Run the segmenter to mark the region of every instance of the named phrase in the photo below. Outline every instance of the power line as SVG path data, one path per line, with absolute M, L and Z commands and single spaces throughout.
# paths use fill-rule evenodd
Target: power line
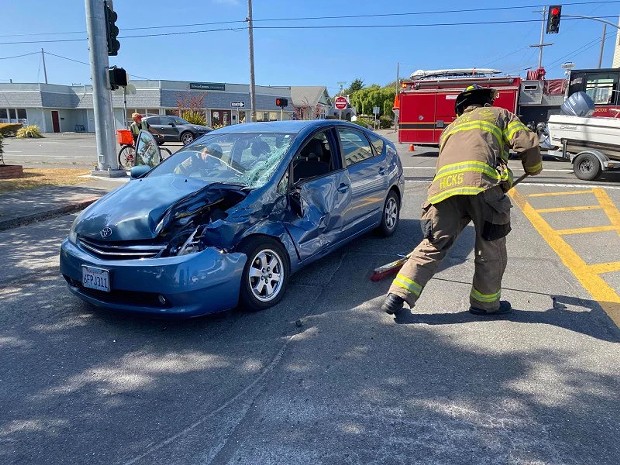
M 0 57 L 0 60 L 2 60 L 18 58 L 33 55 L 41 53 L 39 52 L 30 52 L 32 53 L 27 53 L 19 55 L 6 57 Z
M 304 21 L 344 19 L 367 18 L 399 17 L 412 16 L 459 13 L 467 13 L 511 10 L 537 8 L 545 5 L 517 5 L 508 7 L 471 8 L 463 9 L 409 12 L 374 14 L 342 15 L 284 18 L 273 18 L 253 19 L 253 23 L 260 22 L 287 21 Z M 236 24 L 244 24 L 248 21 L 244 20 L 238 20 L 167 25 L 127 28 L 123 28 L 124 31 L 135 31 L 168 28 L 195 27 L 213 25 Z M 86 31 L 73 31 L 69 32 L 29 33 L 5 35 L 0 35 L 0 37 L 17 37 L 47 35 L 82 34 L 86 34 Z M 563 7 L 570 6 L 610 4 L 620 3 L 620 0 L 609 0 L 603 1 L 600 0 L 596 1 L 587 1 L 563 3 Z M 189 33 L 212 32 L 230 30 L 236 31 L 241 29 L 234 28 L 232 29 L 216 29 L 205 31 L 186 32 Z M 23 42 L 1 43 L 0 44 L 4 45 L 28 43 L 44 43 L 50 41 L 38 41 L 34 42 Z M 58 39 L 59 42 L 63 41 L 68 42 L 73 41 L 86 40 L 84 39 Z M 484 22 L 480 23 L 462 23 L 464 24 L 489 24 Z M 614 18 L 617 16 L 605 16 L 608 18 Z M 456 25 L 461 23 L 452 23 L 448 25 Z M 446 25 L 439 23 L 438 26 Z M 128 37 L 138 37 L 136 36 L 125 36 Z M 394 27 L 392 26 L 382 26 L 385 27 Z
M 400 24 L 382 25 L 330 25 L 286 26 L 253 26 L 254 29 L 273 30 L 282 30 L 287 29 L 291 30 L 310 29 L 368 29 L 391 28 L 407 28 L 416 27 L 420 28 L 483 25 L 515 24 L 532 23 L 539 23 L 541 19 L 529 19 L 525 20 L 484 21 L 433 23 Z M 214 32 L 230 31 L 234 32 L 245 31 L 246 27 L 240 28 L 221 28 L 191 31 L 184 31 L 134 35 L 127 35 L 119 36 L 120 39 L 140 38 L 198 34 Z M 37 44 L 44 43 L 73 42 L 85 41 L 85 39 L 72 39 L 42 40 L 7 42 L 0 42 L 1 45 Z M 617 16 L 599 16 L 598 19 L 607 18 L 617 18 Z M 565 18 L 565 21 L 573 20 L 578 20 L 578 18 Z

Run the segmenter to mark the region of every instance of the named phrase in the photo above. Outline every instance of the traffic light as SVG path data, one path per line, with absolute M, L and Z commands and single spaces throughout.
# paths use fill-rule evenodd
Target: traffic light
M 118 68 L 114 66 L 108 69 L 110 85 L 111 90 L 115 90 L 121 87 L 126 87 L 128 83 L 127 79 L 127 75 L 126 71 L 122 68 Z
M 546 33 L 559 33 L 559 28 L 561 16 L 561 5 L 553 5 L 549 7 L 549 8 Z
M 109 56 L 117 56 L 120 48 L 120 43 L 117 39 L 117 37 L 119 30 L 115 23 L 117 19 L 117 14 L 108 5 L 107 1 L 104 1 L 105 21 L 106 28 L 107 48 Z
M 288 99 L 286 98 L 276 98 L 275 103 L 277 107 L 283 108 L 288 106 Z

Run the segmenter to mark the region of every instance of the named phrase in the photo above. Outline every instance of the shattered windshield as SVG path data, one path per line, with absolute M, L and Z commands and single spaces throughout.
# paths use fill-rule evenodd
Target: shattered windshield
M 257 188 L 266 184 L 278 167 L 289 148 L 295 136 L 294 134 L 278 133 L 236 133 L 232 134 L 211 134 L 204 137 L 171 156 L 153 170 L 148 176 L 158 176 L 173 174 L 203 180 L 206 184 L 214 182 L 236 184 L 251 188 Z

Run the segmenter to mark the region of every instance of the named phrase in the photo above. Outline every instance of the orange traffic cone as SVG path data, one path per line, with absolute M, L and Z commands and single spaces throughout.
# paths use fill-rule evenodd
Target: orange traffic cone
M 409 149 L 410 152 L 413 152 L 414 150 L 414 144 L 410 144 Z

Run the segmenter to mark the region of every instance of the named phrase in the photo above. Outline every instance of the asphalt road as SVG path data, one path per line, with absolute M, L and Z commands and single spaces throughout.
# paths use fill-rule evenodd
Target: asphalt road
M 513 230 L 509 237 L 509 262 L 502 296 L 512 301 L 514 314 L 498 319 L 481 319 L 466 312 L 473 268 L 472 229 L 467 227 L 412 312 L 395 319 L 377 310 L 390 281 L 370 282 L 371 269 L 407 251 L 420 240 L 419 213 L 434 157 L 401 151 L 409 180 L 398 232 L 392 239 L 365 236 L 295 275 L 282 303 L 258 314 L 236 310 L 216 316 L 184 321 L 157 320 L 110 313 L 90 307 L 72 296 L 58 273 L 58 248 L 73 219 L 72 215 L 0 233 L 0 254 L 4 259 L 0 281 L 0 464 L 413 464 L 619 464 L 620 331 L 614 321 L 620 287 L 618 185 L 577 183 L 571 173 L 551 171 L 514 189 Z M 564 169 L 561 161 L 544 164 Z

